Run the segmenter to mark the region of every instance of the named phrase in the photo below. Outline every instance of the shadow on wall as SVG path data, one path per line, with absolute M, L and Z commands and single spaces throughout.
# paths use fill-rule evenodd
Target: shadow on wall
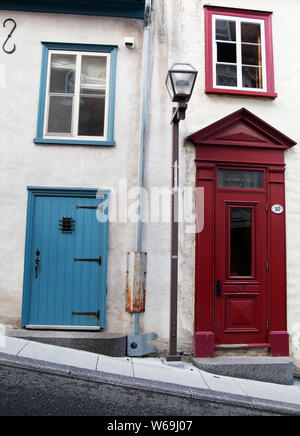
M 291 356 L 293 359 L 298 372 L 300 377 L 300 323 L 297 324 L 295 324 L 290 332 L 290 342 Z

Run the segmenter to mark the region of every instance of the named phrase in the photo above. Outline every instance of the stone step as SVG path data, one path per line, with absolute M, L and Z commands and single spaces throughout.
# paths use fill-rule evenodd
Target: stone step
M 113 357 L 123 357 L 127 355 L 127 336 L 122 333 L 92 332 L 82 331 L 46 331 L 34 330 L 12 329 L 6 331 L 6 335 L 12 337 L 53 345 L 81 350 Z
M 215 357 L 246 357 L 250 356 L 254 357 L 266 357 L 270 356 L 270 347 L 265 346 L 255 347 L 248 345 L 239 344 L 235 345 L 228 344 L 230 345 L 220 345 L 216 347 L 215 353 Z
M 219 357 L 215 358 L 194 358 L 193 363 L 195 366 L 204 371 L 214 374 L 239 378 L 273 383 L 287 385 L 292 385 L 294 382 L 294 365 L 292 360 L 287 357 Z

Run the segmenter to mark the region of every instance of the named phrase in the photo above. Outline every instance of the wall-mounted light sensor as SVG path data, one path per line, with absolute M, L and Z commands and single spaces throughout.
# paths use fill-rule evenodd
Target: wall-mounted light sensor
M 133 49 L 135 48 L 135 42 L 134 38 L 129 37 L 125 37 L 124 41 L 124 45 L 126 48 Z

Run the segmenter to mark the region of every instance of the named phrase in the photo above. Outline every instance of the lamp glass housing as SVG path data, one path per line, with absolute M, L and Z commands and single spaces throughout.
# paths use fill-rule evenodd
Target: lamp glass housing
M 172 101 L 175 102 L 188 102 L 190 99 L 193 91 L 197 76 L 198 72 L 191 64 L 181 63 L 175 63 L 170 69 L 167 76 L 166 85 Z

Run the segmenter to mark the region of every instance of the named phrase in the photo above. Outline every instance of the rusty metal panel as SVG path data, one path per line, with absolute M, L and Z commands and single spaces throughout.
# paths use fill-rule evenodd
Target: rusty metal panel
M 146 285 L 147 263 L 147 253 L 135 252 L 128 253 L 127 268 L 127 278 L 126 301 L 126 311 L 130 313 L 138 313 L 145 312 Z

